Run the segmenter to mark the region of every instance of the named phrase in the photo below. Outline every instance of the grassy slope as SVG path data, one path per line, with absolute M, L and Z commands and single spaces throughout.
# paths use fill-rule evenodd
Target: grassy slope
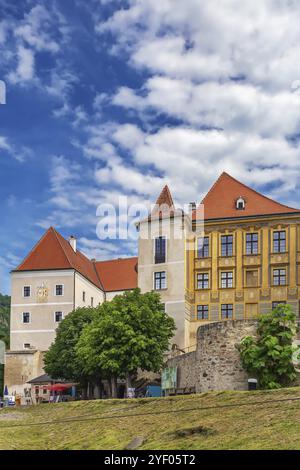
M 24 409 L 0 411 L 0 449 L 124 449 L 133 438 L 141 436 L 147 439 L 140 448 L 145 449 L 256 449 L 300 449 L 300 401 L 254 405 L 255 401 L 276 400 L 289 397 L 300 397 L 300 387 L 278 391 L 262 392 L 212 392 L 192 396 L 155 399 L 121 400 L 104 400 L 46 405 Z M 110 419 L 67 422 L 68 419 L 116 416 L 121 414 L 132 415 L 128 417 Z M 185 430 L 203 425 L 207 432 L 200 434 L 183 435 L 177 430 Z M 26 427 L 6 427 L 59 419 L 60 423 Z M 200 410 L 204 407 L 221 406 L 245 402 L 247 406 Z M 180 413 L 179 410 L 196 407 L 196 411 Z M 156 415 L 132 416 L 136 414 L 156 412 Z M 175 413 L 163 414 L 168 410 L 175 410 Z

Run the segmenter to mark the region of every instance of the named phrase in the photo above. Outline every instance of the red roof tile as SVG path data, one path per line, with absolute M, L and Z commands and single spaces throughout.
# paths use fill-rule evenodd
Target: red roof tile
M 165 205 L 169 207 L 174 207 L 173 199 L 170 191 L 168 186 L 166 185 L 165 185 L 160 194 L 156 202 L 157 207 L 158 206 Z
M 108 291 L 120 291 L 137 287 L 137 258 L 119 259 L 100 262 L 91 261 L 82 253 L 78 250 L 75 252 L 68 241 L 52 227 L 50 227 L 28 255 L 17 268 L 16 271 L 50 270 L 67 269 L 74 269 L 99 288 Z
M 137 287 L 137 271 L 138 257 L 133 257 L 131 258 L 110 260 L 104 261 L 95 262 L 95 266 L 99 277 L 103 285 L 105 291 L 109 292 L 114 291 L 129 290 Z
M 261 194 L 240 182 L 228 174 L 224 172 L 214 184 L 202 201 L 204 205 L 204 220 L 224 218 L 232 218 L 249 216 L 279 214 L 300 212 L 300 210 L 292 208 L 277 202 Z M 245 201 L 245 210 L 236 210 L 236 202 L 241 196 Z
M 98 287 L 102 288 L 100 280 L 92 262 L 83 254 L 78 250 L 75 252 L 68 241 L 64 238 L 52 227 L 50 227 L 28 255 L 16 269 L 18 271 L 47 270 L 56 269 L 73 269 L 77 271 Z

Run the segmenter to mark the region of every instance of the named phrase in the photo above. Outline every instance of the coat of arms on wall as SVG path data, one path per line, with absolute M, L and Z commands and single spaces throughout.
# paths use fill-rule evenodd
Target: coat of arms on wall
M 45 283 L 42 283 L 41 285 L 37 287 L 37 302 L 47 302 L 48 298 L 49 289 L 46 287 Z

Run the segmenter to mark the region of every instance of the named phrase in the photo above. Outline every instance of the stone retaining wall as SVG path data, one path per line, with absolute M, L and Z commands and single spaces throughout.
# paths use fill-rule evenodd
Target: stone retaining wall
M 235 346 L 240 343 L 242 338 L 248 335 L 254 336 L 256 332 L 256 321 L 252 320 L 247 321 L 241 320 L 233 320 L 229 321 L 217 322 L 200 326 L 197 332 L 197 347 L 196 351 L 173 358 L 168 361 L 168 366 L 177 366 L 178 370 L 178 374 L 177 389 L 186 389 L 195 388 L 196 393 L 212 390 L 246 390 L 248 386 L 247 381 L 248 377 L 242 367 L 239 352 Z

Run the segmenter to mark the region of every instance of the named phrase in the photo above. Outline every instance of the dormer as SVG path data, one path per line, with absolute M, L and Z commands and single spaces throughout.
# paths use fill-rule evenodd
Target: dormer
M 241 195 L 236 201 L 236 209 L 239 210 L 245 210 L 245 204 L 246 204 L 245 200 Z

